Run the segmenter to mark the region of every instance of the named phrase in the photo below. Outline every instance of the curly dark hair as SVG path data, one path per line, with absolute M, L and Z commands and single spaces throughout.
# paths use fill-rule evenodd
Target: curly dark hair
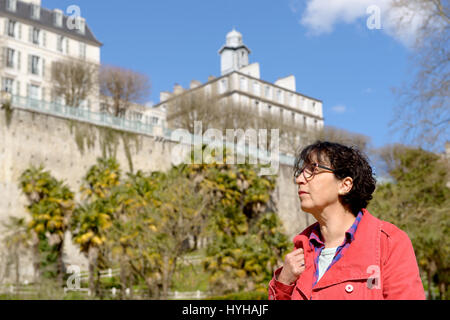
M 341 201 L 344 205 L 348 205 L 350 209 L 355 216 L 359 213 L 361 209 L 366 208 L 376 187 L 376 181 L 372 169 L 366 156 L 361 151 L 354 147 L 350 147 L 337 143 L 322 141 L 318 141 L 304 148 L 303 148 L 296 158 L 294 168 L 294 176 L 303 168 L 305 164 L 310 164 L 317 162 L 320 164 L 326 164 L 323 162 L 329 162 L 337 179 L 343 179 L 350 176 L 353 180 L 353 186 L 350 192 L 340 197 Z

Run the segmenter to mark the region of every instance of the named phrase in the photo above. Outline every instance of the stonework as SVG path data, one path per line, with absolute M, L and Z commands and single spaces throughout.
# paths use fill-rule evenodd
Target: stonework
M 95 164 L 97 158 L 103 156 L 104 150 L 102 143 L 102 127 L 56 116 L 18 109 L 13 109 L 12 115 L 3 109 L 0 112 L 0 193 L 2 197 L 0 204 L 0 222 L 6 221 L 9 216 L 24 217 L 28 215 L 25 208 L 27 202 L 18 185 L 18 180 L 22 172 L 32 165 L 36 166 L 43 164 L 55 178 L 64 180 L 77 196 L 82 177 L 91 166 Z M 129 140 L 128 150 L 131 155 L 131 163 L 123 141 L 119 139 L 114 151 L 124 173 L 129 171 L 131 166 L 135 171 L 164 171 L 169 169 L 171 165 L 170 159 L 172 150 L 176 143 L 157 136 L 140 134 Z M 274 196 L 279 214 L 287 234 L 291 239 L 311 223 L 312 218 L 301 212 L 297 191 L 292 179 L 292 167 L 281 164 Z M 65 263 L 80 265 L 83 271 L 87 269 L 87 260 L 70 241 L 68 236 L 65 248 Z M 23 264 L 24 280 L 31 281 L 32 275 L 31 261 L 27 258 L 29 262 Z M 89 137 L 90 144 L 77 138 L 77 129 Z

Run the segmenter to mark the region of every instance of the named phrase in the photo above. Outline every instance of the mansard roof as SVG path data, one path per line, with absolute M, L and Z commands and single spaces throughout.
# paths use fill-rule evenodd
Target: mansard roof
M 63 15 L 62 27 L 55 26 L 54 21 L 54 11 L 41 7 L 40 8 L 40 19 L 32 19 L 31 14 L 32 4 L 20 1 L 17 1 L 17 7 L 15 13 L 6 9 L 7 0 L 0 0 L 0 15 L 18 19 L 26 22 L 37 27 L 41 27 L 55 32 L 56 33 L 65 35 L 91 44 L 97 46 L 102 46 L 101 42 L 97 40 L 93 33 L 86 23 L 84 35 L 76 30 L 69 29 L 67 25 L 68 16 Z

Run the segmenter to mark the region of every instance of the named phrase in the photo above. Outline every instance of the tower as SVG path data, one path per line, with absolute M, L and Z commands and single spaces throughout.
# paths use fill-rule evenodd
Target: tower
M 226 39 L 226 44 L 218 51 L 221 56 L 221 75 L 227 74 L 233 71 L 236 71 L 248 65 L 249 63 L 249 57 L 248 57 L 251 52 L 243 43 L 242 34 L 237 31 L 233 27 L 233 30 L 227 34 Z

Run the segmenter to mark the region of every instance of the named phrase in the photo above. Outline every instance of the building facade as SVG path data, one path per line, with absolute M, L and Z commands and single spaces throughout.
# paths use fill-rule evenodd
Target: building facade
M 0 83 L 1 91 L 16 96 L 28 98 L 33 100 L 63 104 L 63 98 L 55 95 L 52 88 L 52 67 L 54 62 L 63 61 L 70 59 L 87 62 L 100 67 L 102 43 L 98 41 L 83 17 L 67 15 L 60 9 L 51 10 L 41 7 L 41 0 L 0 0 Z M 141 122 L 158 126 L 165 126 L 165 113 L 161 111 L 135 104 L 133 104 L 126 116 L 127 120 Z M 81 107 L 96 112 L 102 112 L 101 104 L 104 99 L 100 95 L 98 87 L 94 89 L 88 98 L 81 103 Z
M 324 123 L 322 101 L 297 92 L 295 76 L 291 75 L 277 80 L 273 84 L 260 78 L 260 68 L 258 63 L 249 64 L 249 57 L 250 51 L 243 42 L 241 34 L 234 29 L 226 35 L 226 43 L 219 51 L 221 58 L 221 76 L 217 78 L 211 76 L 204 85 L 195 80 L 191 81 L 190 88 L 185 89 L 178 85 L 175 85 L 173 92 L 160 92 L 160 103 L 154 107 L 166 109 L 179 100 L 185 98 L 189 95 L 203 90 L 206 95 L 216 94 L 218 99 L 221 99 L 249 107 L 255 117 L 266 115 L 273 117 L 279 117 L 283 121 L 306 131 L 323 129 Z M 228 103 L 219 104 L 226 108 Z
M 0 32 L 1 62 L 0 66 L 1 90 L 17 96 L 50 102 L 54 101 L 58 98 L 53 95 L 51 83 L 52 67 L 53 62 L 69 59 L 76 59 L 100 65 L 100 54 L 102 44 L 97 40 L 87 24 L 84 18 L 67 16 L 59 9 L 50 10 L 41 7 L 41 0 L 0 0 Z M 95 94 L 82 103 L 84 107 L 92 109 L 98 104 L 98 94 Z

